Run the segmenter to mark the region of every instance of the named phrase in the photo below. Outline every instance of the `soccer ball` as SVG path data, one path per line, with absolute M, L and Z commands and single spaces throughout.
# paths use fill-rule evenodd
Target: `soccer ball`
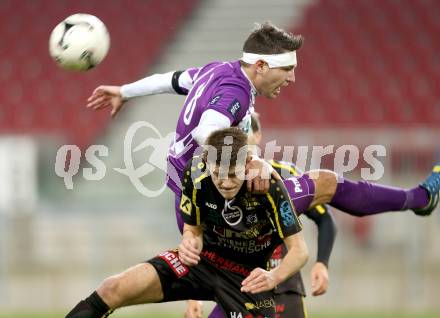
M 110 38 L 106 27 L 102 21 L 95 16 L 88 14 L 75 14 L 68 17 L 56 26 L 52 32 L 49 41 L 49 52 L 51 56 L 60 67 L 66 70 L 75 71 L 87 71 L 100 63 L 106 57 L 110 44 Z

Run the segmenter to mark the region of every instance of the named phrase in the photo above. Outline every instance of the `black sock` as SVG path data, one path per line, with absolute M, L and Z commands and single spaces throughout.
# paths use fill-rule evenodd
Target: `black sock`
M 81 301 L 67 314 L 66 318 L 99 318 L 108 317 L 112 312 L 95 290 L 87 299 Z

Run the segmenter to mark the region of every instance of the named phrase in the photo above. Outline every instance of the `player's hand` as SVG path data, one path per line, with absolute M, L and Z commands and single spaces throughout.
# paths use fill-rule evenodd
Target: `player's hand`
M 124 101 L 121 94 L 121 86 L 99 86 L 93 91 L 92 95 L 88 98 L 87 103 L 87 108 L 91 108 L 97 110 L 105 108 L 110 107 L 112 108 L 111 113 L 112 118 L 114 118 L 124 105 Z
M 318 296 L 323 294 L 327 291 L 328 287 L 329 280 L 328 271 L 326 265 L 320 262 L 316 262 L 311 271 L 311 279 L 312 295 L 314 296 Z
M 259 268 L 255 268 L 246 279 L 243 280 L 241 290 L 242 292 L 246 292 L 254 294 L 266 291 L 272 290 L 276 287 L 276 283 L 271 271 L 267 271 L 263 269 Z
M 194 300 L 188 300 L 187 303 L 186 312 L 185 310 L 184 318 L 202 318 L 203 316 L 203 302 Z
M 199 256 L 202 247 L 198 239 L 194 237 L 186 237 L 184 236 L 178 248 L 179 258 L 182 262 L 184 265 L 191 266 L 197 265 L 200 260 L 200 256 Z
M 270 186 L 270 182 L 271 174 L 274 171 L 269 163 L 262 159 L 256 156 L 252 156 L 248 161 L 246 165 L 246 171 L 247 187 L 248 191 L 251 191 L 256 194 L 264 194 L 268 192 Z

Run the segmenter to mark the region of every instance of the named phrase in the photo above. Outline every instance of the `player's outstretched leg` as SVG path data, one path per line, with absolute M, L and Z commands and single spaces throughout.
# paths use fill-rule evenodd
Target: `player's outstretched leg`
M 439 200 L 440 182 L 440 162 L 438 162 L 433 168 L 431 173 L 419 186 L 424 189 L 428 192 L 429 199 L 429 203 L 423 208 L 413 209 L 414 213 L 418 215 L 425 216 L 430 215 L 435 208 L 438 204 Z
M 419 186 L 410 189 L 406 189 L 377 184 L 365 181 L 353 181 L 340 177 L 335 194 L 329 204 L 334 207 L 351 215 L 360 217 L 393 211 L 400 211 L 411 210 L 425 207 L 429 202 L 429 198 L 425 189 Z
M 354 181 L 344 178 L 329 170 L 318 170 L 306 172 L 303 176 L 296 178 L 291 178 L 284 180 L 285 185 L 288 190 L 296 209 L 299 213 L 303 212 L 311 206 L 327 203 L 336 208 L 351 215 L 359 217 L 394 211 L 399 211 L 412 210 L 418 215 L 429 215 L 435 208 L 439 201 L 440 179 L 440 163 L 433 167 L 432 173 L 423 183 L 416 187 L 410 189 L 406 189 L 378 184 L 365 181 Z
M 117 275 L 106 278 L 95 292 L 86 299 L 81 301 L 67 314 L 66 318 L 101 318 L 109 316 L 112 312 L 112 309 L 133 305 L 156 302 L 162 301 L 163 297 L 161 282 L 155 268 L 149 263 L 143 263 L 132 267 Z

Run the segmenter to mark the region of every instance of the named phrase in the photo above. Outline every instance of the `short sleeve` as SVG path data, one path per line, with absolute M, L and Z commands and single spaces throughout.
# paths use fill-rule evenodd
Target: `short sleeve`
M 198 192 L 200 187 L 195 187 L 193 182 L 197 182 L 201 171 L 201 165 L 205 166 L 199 157 L 194 157 L 187 165 L 184 171 L 182 179 L 182 193 L 179 207 L 180 213 L 185 223 L 191 225 L 200 225 L 201 221 L 200 210 L 197 203 Z
M 250 100 L 249 93 L 242 87 L 238 85 L 228 84 L 230 85 L 220 85 L 217 90 L 216 89 L 208 104 L 208 109 L 212 109 L 223 114 L 229 118 L 232 124 L 238 124 L 243 118 L 249 108 Z
M 272 219 L 275 227 L 281 239 L 299 232 L 302 230 L 302 226 L 296 214 L 294 207 L 291 202 L 287 190 L 282 181 L 276 181 L 272 179 L 271 184 L 269 191 L 266 195 L 269 200 L 271 206 L 272 214 Z

